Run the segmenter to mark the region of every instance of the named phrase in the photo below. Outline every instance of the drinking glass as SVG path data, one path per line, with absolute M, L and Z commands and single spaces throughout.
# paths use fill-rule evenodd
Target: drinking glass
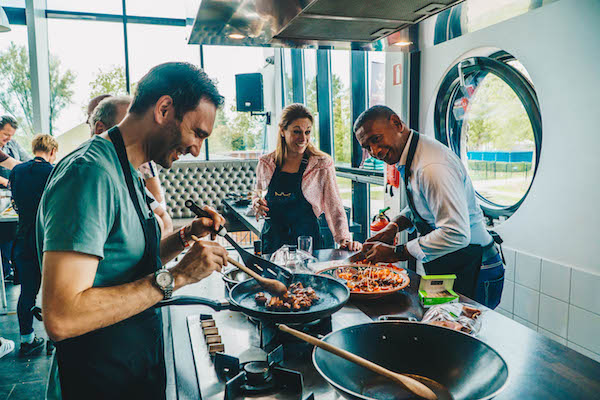
M 312 255 L 313 253 L 313 238 L 310 236 L 299 236 L 297 240 L 299 250 L 302 250 Z

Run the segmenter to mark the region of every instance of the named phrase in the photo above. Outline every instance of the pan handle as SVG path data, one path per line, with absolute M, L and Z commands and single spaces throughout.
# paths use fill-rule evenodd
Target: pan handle
M 414 317 L 410 316 L 390 315 L 386 315 L 378 317 L 378 321 L 401 321 L 418 322 L 418 320 Z
M 192 200 L 188 199 L 184 203 L 186 207 L 196 214 L 197 217 L 202 218 L 211 218 L 210 214 L 202 209 Z M 223 226 L 222 225 L 218 232 L 215 232 L 219 235 L 222 236 L 226 239 L 231 242 L 230 237 L 229 239 L 227 233 L 227 229 Z
M 204 305 L 209 307 L 216 311 L 225 310 L 231 308 L 231 304 L 227 301 L 222 302 L 201 297 L 191 296 L 176 296 L 158 303 L 153 307 L 158 308 L 167 306 L 190 305 Z

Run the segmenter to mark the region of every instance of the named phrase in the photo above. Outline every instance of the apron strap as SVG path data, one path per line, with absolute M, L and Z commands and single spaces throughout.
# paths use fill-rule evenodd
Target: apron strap
M 418 212 L 415 206 L 410 185 L 410 176 L 412 172 L 412 164 L 419 139 L 419 133 L 415 131 L 412 131 L 412 139 L 410 144 L 406 162 L 404 172 L 404 182 L 408 205 L 413 215 L 415 222 L 415 226 L 421 235 L 425 235 L 429 233 L 433 230 L 425 220 L 421 216 Z
M 135 188 L 129 162 L 127 156 L 125 146 L 120 131 L 116 125 L 107 132 L 115 148 L 125 179 L 128 188 L 129 194 L 137 213 L 144 232 L 146 253 L 148 249 L 149 243 L 153 239 L 149 237 L 149 233 L 146 224 L 146 218 L 141 208 Z M 152 217 L 151 213 L 148 217 Z

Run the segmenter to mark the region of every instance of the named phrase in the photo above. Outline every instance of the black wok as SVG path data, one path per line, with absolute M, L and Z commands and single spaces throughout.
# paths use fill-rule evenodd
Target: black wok
M 315 290 L 320 299 L 314 303 L 307 311 L 268 311 L 264 305 L 258 305 L 254 299 L 255 294 L 264 290 L 253 278 L 236 284 L 229 292 L 227 302 L 220 302 L 213 300 L 199 297 L 187 296 L 177 296 L 159 303 L 155 307 L 175 305 L 205 305 L 217 310 L 227 309 L 238 311 L 266 322 L 295 324 L 306 323 L 326 317 L 334 313 L 343 307 L 348 300 L 350 294 L 346 285 L 337 280 L 328 277 L 310 274 L 295 274 L 293 282 L 301 282 L 305 287 L 310 286 Z
M 360 356 L 395 372 L 421 376 L 437 382 L 442 386 L 414 377 L 431 388 L 437 394 L 439 399 L 472 400 L 491 399 L 503 390 L 508 378 L 508 366 L 500 355 L 488 345 L 467 334 L 436 326 L 413 322 L 376 322 L 353 326 L 333 332 L 322 339 L 326 342 Z M 313 363 L 320 374 L 345 397 L 352 399 L 412 399 L 416 397 L 385 378 L 381 377 L 373 372 L 316 347 L 313 353 Z

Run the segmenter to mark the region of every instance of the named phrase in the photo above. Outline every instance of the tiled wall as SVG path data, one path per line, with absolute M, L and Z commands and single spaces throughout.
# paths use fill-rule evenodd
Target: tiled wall
M 506 267 L 505 284 L 501 302 L 496 311 L 556 341 L 600 362 L 600 276 L 583 272 L 530 255 L 504 248 Z

